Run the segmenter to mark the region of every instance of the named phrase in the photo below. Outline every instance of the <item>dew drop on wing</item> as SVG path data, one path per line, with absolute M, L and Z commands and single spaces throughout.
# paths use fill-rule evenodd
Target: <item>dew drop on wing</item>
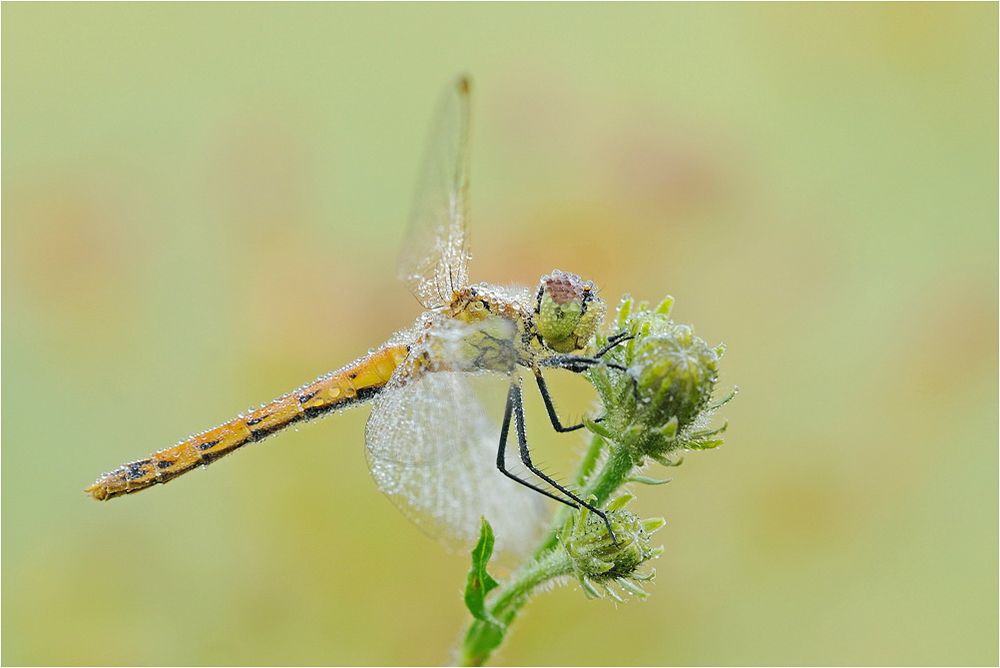
M 480 515 L 485 515 L 495 527 L 498 553 L 525 554 L 534 544 L 552 509 L 541 496 L 516 484 L 498 472 L 495 467 L 499 426 L 489 419 L 466 373 L 440 371 L 422 374 L 417 380 L 407 380 L 406 371 L 397 372 L 385 390 L 376 396 L 366 430 L 366 452 L 371 473 L 377 485 L 404 514 L 428 534 L 456 550 L 467 550 L 478 536 Z M 461 324 L 449 319 L 434 329 L 438 341 L 449 336 Z M 505 387 L 510 378 L 502 374 L 484 374 Z M 415 351 L 434 355 L 435 345 L 420 351 L 415 344 Z

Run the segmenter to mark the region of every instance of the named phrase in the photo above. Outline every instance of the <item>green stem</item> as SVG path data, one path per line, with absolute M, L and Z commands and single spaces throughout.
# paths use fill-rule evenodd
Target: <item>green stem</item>
M 497 591 L 488 609 L 489 614 L 496 623 L 476 620 L 470 625 L 462 645 L 461 663 L 465 666 L 482 666 L 505 637 L 509 626 L 530 597 L 531 592 L 539 585 L 553 578 L 570 574 L 573 568 L 571 560 L 559 543 L 558 528 L 562 526 L 565 519 L 565 512 L 557 515 L 557 522 L 535 554 L 531 562 L 515 574 L 510 582 Z M 602 505 L 619 486 L 623 485 L 635 466 L 633 460 L 625 448 L 612 446 L 610 455 L 597 475 L 585 490 L 586 496 L 597 496 L 597 505 Z M 593 468 L 604 441 L 595 435 L 581 466 Z M 587 478 L 581 470 L 580 480 Z
M 620 446 L 611 447 L 611 453 L 599 474 L 585 490 L 585 496 L 596 496 L 597 506 L 603 505 L 614 491 L 623 485 L 635 467 L 635 463 L 627 448 Z
M 581 462 L 575 481 L 577 487 L 581 489 L 595 469 L 601 452 L 604 445 L 604 440 L 596 434 L 594 434 Z
M 461 666 L 480 666 L 484 664 L 505 636 L 507 629 L 529 598 L 532 591 L 541 584 L 553 578 L 570 574 L 573 568 L 570 558 L 562 549 L 551 551 L 542 558 L 532 561 L 516 573 L 511 581 L 499 590 L 488 610 L 489 614 L 499 625 L 477 620 L 470 625 L 462 645 Z

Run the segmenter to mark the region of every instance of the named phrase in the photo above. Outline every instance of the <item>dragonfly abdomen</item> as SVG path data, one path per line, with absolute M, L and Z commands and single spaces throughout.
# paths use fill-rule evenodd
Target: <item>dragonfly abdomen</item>
M 154 454 L 147 458 L 128 463 L 104 475 L 85 490 L 96 499 L 104 500 L 131 493 L 168 481 L 196 467 L 209 464 L 249 443 L 257 442 L 297 422 L 312 419 L 370 399 L 382 389 L 410 350 L 406 344 L 384 347 L 340 369 L 252 411 Z

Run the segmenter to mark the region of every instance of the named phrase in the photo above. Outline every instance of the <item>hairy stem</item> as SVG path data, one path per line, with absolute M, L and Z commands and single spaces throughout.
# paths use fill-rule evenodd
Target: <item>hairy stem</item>
M 518 571 L 507 584 L 500 589 L 489 607 L 489 613 L 497 624 L 476 620 L 469 627 L 462 646 L 461 666 L 481 666 L 487 661 L 507 628 L 513 621 L 536 587 L 553 578 L 569 574 L 572 570 L 572 562 L 562 549 L 551 551 L 541 559 L 532 560 Z
M 614 491 L 624 484 L 635 466 L 632 456 L 625 448 L 619 446 L 611 449 L 610 455 L 601 471 L 586 489 L 586 496 L 592 495 L 596 497 L 598 506 L 603 505 Z
M 506 634 L 506 630 L 529 599 L 532 591 L 538 586 L 554 578 L 570 574 L 573 568 L 572 562 L 559 542 L 559 531 L 572 509 L 566 509 L 557 515 L 555 523 L 530 562 L 520 569 L 492 598 L 488 611 L 496 624 L 474 619 L 467 632 L 462 648 L 461 663 L 466 666 L 482 666 Z M 613 445 L 609 456 L 598 473 L 584 489 L 584 496 L 596 496 L 598 505 L 604 504 L 613 492 L 624 484 L 635 466 L 630 454 L 623 448 Z M 582 484 L 596 466 L 604 442 L 601 437 L 594 435 L 580 468 L 577 479 Z

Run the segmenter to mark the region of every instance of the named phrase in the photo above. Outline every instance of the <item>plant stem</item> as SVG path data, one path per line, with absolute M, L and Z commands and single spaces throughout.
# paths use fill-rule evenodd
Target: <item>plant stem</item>
M 551 579 L 570 574 L 573 568 L 571 560 L 559 543 L 558 530 L 565 522 L 565 513 L 559 513 L 553 527 L 529 563 L 516 572 L 510 581 L 498 590 L 488 608 L 489 614 L 496 623 L 474 620 L 467 632 L 462 647 L 461 663 L 465 666 L 482 666 L 506 635 L 506 631 L 537 586 Z M 597 475 L 585 489 L 585 496 L 596 495 L 598 505 L 603 504 L 614 491 L 624 483 L 634 467 L 634 461 L 626 449 L 619 446 L 612 446 L 610 455 Z M 593 469 L 605 441 L 595 434 L 582 464 L 578 479 L 582 481 L 587 477 L 586 468 Z
M 575 483 L 578 488 L 582 488 L 590 477 L 597 465 L 602 450 L 604 445 L 604 440 L 598 434 L 593 434 L 589 445 L 580 464 L 576 478 Z
M 559 532 L 572 510 L 567 508 L 558 513 L 551 529 L 529 562 L 516 573 L 509 582 L 497 591 L 487 611 L 494 622 L 475 619 L 469 627 L 462 645 L 461 664 L 465 666 L 482 666 L 504 639 L 509 626 L 530 597 L 532 590 L 548 580 L 572 573 L 572 562 L 559 542 Z M 634 468 L 635 463 L 627 448 L 610 442 L 610 453 L 600 470 L 584 488 L 583 497 L 596 497 L 596 505 L 602 505 L 616 489 L 623 485 Z M 577 484 L 583 486 L 597 465 L 600 454 L 605 445 L 604 439 L 595 434 L 581 463 L 577 476 Z
M 533 589 L 546 581 L 572 572 L 572 562 L 562 549 L 551 551 L 542 558 L 533 560 L 517 572 L 509 583 L 502 587 L 489 607 L 489 614 L 501 625 L 499 630 L 496 625 L 476 619 L 469 627 L 462 647 L 461 666 L 481 666 L 488 660 L 491 653 L 499 643 L 490 642 L 490 638 L 503 633 L 529 598 Z M 478 648 L 487 648 L 476 652 L 472 650 Z
M 619 446 L 611 447 L 610 454 L 599 474 L 587 488 L 584 494 L 595 496 L 597 505 L 602 506 L 612 493 L 624 484 L 631 473 L 635 465 L 633 458 L 626 448 Z

